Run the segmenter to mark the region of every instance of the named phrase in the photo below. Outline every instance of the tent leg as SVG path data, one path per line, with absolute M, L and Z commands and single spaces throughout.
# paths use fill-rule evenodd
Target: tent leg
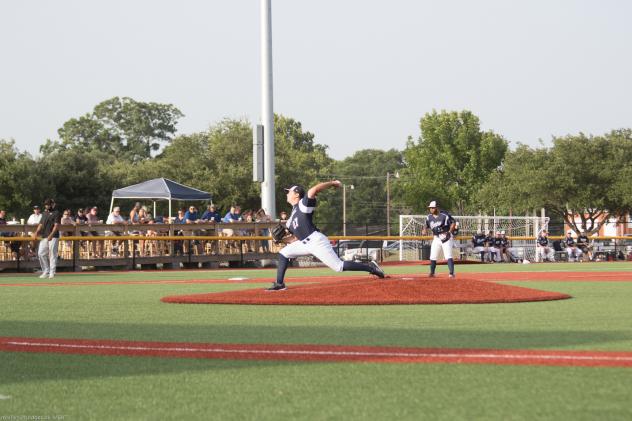
M 111 198 L 111 203 L 109 213 L 108 215 L 112 214 L 113 209 L 114 197 Z

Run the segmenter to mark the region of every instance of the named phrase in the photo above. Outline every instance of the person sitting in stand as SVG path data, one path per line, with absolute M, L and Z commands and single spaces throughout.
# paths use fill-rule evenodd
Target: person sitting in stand
M 554 254 L 555 253 L 553 247 L 552 247 L 548 238 L 548 232 L 544 229 L 537 238 L 537 249 L 542 262 L 547 261 L 553 262 L 555 261 Z
M 60 223 L 63 226 L 70 226 L 74 225 L 74 219 L 72 216 L 72 211 L 69 209 L 64 209 Z M 63 251 L 62 255 L 68 256 L 68 252 L 72 250 L 72 241 L 65 240 L 63 244 Z M 64 230 L 60 228 L 60 234 L 61 238 L 71 236 L 74 234 L 74 229 L 68 229 Z
M 581 251 L 583 256 L 585 254 L 588 260 L 592 261 L 592 247 L 590 243 L 589 239 L 584 230 L 585 229 L 580 229 L 579 234 L 577 240 L 577 248 Z
M 101 224 L 103 221 L 99 219 L 98 214 L 98 207 L 95 206 L 91 207 L 89 212 L 86 216 L 88 225 Z M 98 258 L 102 258 L 103 245 L 103 241 L 93 241 L 89 243 L 92 246 L 94 255 Z M 99 236 L 99 232 L 95 230 L 96 231 L 90 231 L 90 236 Z
M 134 206 L 130 212 L 129 218 L 129 222 L 132 224 L 139 224 L 140 222 L 140 218 L 139 213 L 142 208 L 142 206 L 140 202 L 136 202 Z
M 486 236 L 481 232 L 483 231 L 479 229 L 472 237 L 472 244 L 474 252 L 479 254 L 481 262 L 485 262 L 485 252 Z
M 121 212 L 120 207 L 116 206 L 106 220 L 106 224 L 113 225 L 122 225 L 126 224 L 125 219 L 121 216 Z M 112 254 L 118 256 L 120 245 L 120 241 L 114 241 L 112 244 Z M 108 235 L 121 236 L 121 231 L 114 230 L 116 231 L 106 231 L 106 234 Z
M 265 224 L 272 222 L 272 218 L 268 215 L 266 213 L 264 209 L 259 209 L 255 214 L 255 222 Z M 265 253 L 269 252 L 269 240 L 261 240 L 261 247 L 263 252 Z M 269 228 L 266 227 L 261 229 L 258 235 L 263 236 L 269 236 L 270 234 Z
M 197 224 L 199 221 L 199 216 L 197 208 L 194 206 L 190 206 L 184 215 L 185 223 L 188 225 L 193 224 Z M 184 252 L 187 253 L 189 252 L 188 247 L 189 243 L 195 247 L 194 250 L 197 250 L 198 254 L 201 254 L 201 245 L 198 240 L 190 240 L 184 242 Z M 183 233 L 187 236 L 194 236 L 199 235 L 199 232 L 195 230 L 188 230 Z
M 221 217 L 219 213 L 218 213 L 215 205 L 213 204 L 209 204 L 206 211 L 202 214 L 201 220 L 208 222 L 213 222 L 217 223 L 221 222 Z
M 42 216 L 41 210 L 38 205 L 33 205 L 33 214 L 30 215 L 27 221 L 27 225 L 37 227 L 41 220 Z M 38 246 L 38 242 L 33 241 L 28 243 L 28 254 L 29 258 L 35 258 L 37 254 Z M 32 231 L 28 231 L 27 234 L 32 237 Z
M 281 211 L 279 215 L 279 222 L 285 223 L 288 219 L 288 213 L 285 211 Z
M 564 242 L 566 246 L 566 250 L 568 257 L 568 262 L 573 262 L 577 261 L 581 258 L 582 252 L 577 246 L 575 241 L 572 236 L 572 232 L 573 231 L 569 230 L 564 238 Z

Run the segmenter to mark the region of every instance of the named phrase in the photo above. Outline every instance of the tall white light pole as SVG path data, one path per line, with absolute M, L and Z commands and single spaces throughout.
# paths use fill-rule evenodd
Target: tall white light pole
M 261 184 L 261 206 L 271 218 L 276 218 L 275 197 L 275 165 L 273 91 L 272 48 L 271 0 L 261 0 L 261 106 L 261 122 L 264 127 L 264 178 Z

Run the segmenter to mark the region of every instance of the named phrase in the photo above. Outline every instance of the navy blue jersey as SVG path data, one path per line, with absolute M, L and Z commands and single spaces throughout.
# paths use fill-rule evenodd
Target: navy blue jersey
M 494 237 L 490 235 L 487 235 L 485 238 L 485 242 L 488 247 L 493 247 L 494 245 Z
M 494 237 L 493 242 L 494 247 L 499 248 L 503 246 L 503 243 L 502 238 L 498 237 Z
M 537 243 L 541 246 L 548 246 L 549 242 L 548 237 L 540 235 L 537 239 Z
M 575 245 L 575 241 L 571 236 L 567 236 L 566 238 L 565 236 L 565 242 L 568 248 Z
M 292 212 L 285 226 L 300 240 L 303 240 L 315 231 L 317 231 L 317 229 L 313 223 L 313 214 L 316 204 L 316 198 L 310 199 L 305 195 L 293 208 Z
M 509 240 L 505 237 L 501 237 L 500 240 L 500 246 L 504 248 L 507 248 L 509 244 Z
M 584 234 L 581 234 L 578 236 L 577 243 L 580 246 L 584 246 L 588 245 L 589 241 L 588 237 Z
M 483 234 L 474 234 L 472 238 L 472 243 L 474 247 L 484 247 L 486 240 L 486 236 Z
M 426 227 L 431 229 L 434 235 L 438 235 L 442 233 L 448 232 L 450 227 L 455 221 L 452 217 L 448 212 L 441 210 L 437 216 L 430 214 L 427 216 L 426 223 Z

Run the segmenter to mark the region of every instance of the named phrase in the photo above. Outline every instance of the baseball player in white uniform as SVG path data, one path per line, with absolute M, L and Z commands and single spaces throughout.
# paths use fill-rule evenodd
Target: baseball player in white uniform
M 289 243 L 279 252 L 279 257 L 276 282 L 266 291 L 280 291 L 286 289 L 284 278 L 290 259 L 307 255 L 313 255 L 330 268 L 337 272 L 346 271 L 364 271 L 381 278 L 385 277 L 384 273 L 374 260 L 366 264 L 347 261 L 342 261 L 334 250 L 328 238 L 317 229 L 312 221 L 316 203 L 316 197 L 319 192 L 331 187 L 337 188 L 341 186 L 339 179 L 327 182 L 320 183 L 312 187 L 306 192 L 302 186 L 295 185 L 287 189 L 286 201 L 293 206 L 292 212 L 285 225 L 293 235 L 285 242 Z
M 426 222 L 426 228 L 431 230 L 433 234 L 433 240 L 431 244 L 430 259 L 430 272 L 429 277 L 435 277 L 436 262 L 439 255 L 439 251 L 442 250 L 444 256 L 447 260 L 449 271 L 449 277 L 454 279 L 454 262 L 452 252 L 454 245 L 453 233 L 456 227 L 455 219 L 446 211 L 441 211 L 437 205 L 436 201 L 432 201 L 428 206 L 430 212 L 427 217 Z

